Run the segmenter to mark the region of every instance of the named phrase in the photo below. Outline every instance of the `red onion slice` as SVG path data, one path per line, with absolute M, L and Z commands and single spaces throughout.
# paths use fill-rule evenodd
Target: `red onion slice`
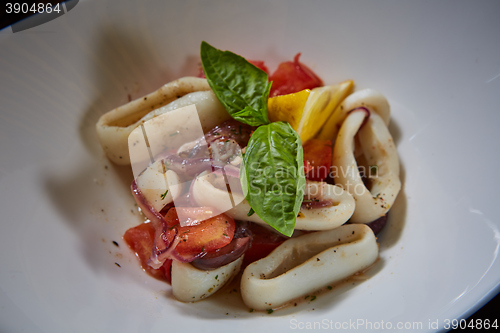
M 385 215 L 367 224 L 372 230 L 373 231 L 375 235 L 379 234 L 386 224 L 388 216 L 388 214 Z
M 240 170 L 240 168 L 239 167 L 228 164 L 222 169 L 219 168 L 214 171 L 215 174 L 221 175 L 225 174 L 226 176 L 231 177 L 239 178 Z
M 253 235 L 248 226 L 248 222 L 238 222 L 235 232 L 233 240 L 227 245 L 214 251 L 206 253 L 201 258 L 193 260 L 191 264 L 195 267 L 202 270 L 212 270 L 230 263 L 242 256 L 251 246 Z
M 175 249 L 181 240 L 181 239 L 177 234 L 177 230 L 175 227 L 174 230 L 176 230 L 176 233 L 174 238 L 170 245 L 170 247 L 166 249 L 158 255 L 159 262 L 160 261 L 164 263 L 167 259 L 172 259 L 173 253 Z M 150 262 L 147 264 L 151 266 Z M 148 260 L 151 261 L 151 260 L 152 259 Z
M 166 259 L 162 254 L 170 247 L 171 243 L 167 234 L 169 234 L 169 230 L 166 222 L 163 216 L 155 209 L 150 205 L 138 187 L 135 179 L 132 183 L 131 188 L 133 196 L 142 212 L 150 221 L 155 230 L 154 243 L 151 256 L 148 262 L 148 265 L 158 270 L 163 264 Z
M 185 263 L 192 262 L 197 259 L 202 257 L 207 253 L 203 252 L 191 254 L 182 254 L 178 253 L 174 248 L 170 254 L 170 258 L 177 261 Z
M 367 123 L 371 113 L 370 112 L 366 107 L 360 106 L 362 107 L 357 107 L 347 112 L 347 115 L 355 111 L 357 111 L 361 110 L 365 112 L 365 117 L 360 127 L 361 128 Z
M 201 270 L 212 270 L 230 263 L 242 256 L 251 245 L 251 236 L 246 236 L 248 237 L 234 239 L 227 245 L 223 247 L 212 252 L 208 253 L 204 256 L 191 262 L 193 266 Z
M 386 225 L 388 217 L 388 213 L 383 216 L 373 221 L 366 224 L 367 226 L 371 228 L 374 234 L 377 235 L 381 232 Z M 348 222 L 348 224 L 354 224 L 356 223 Z

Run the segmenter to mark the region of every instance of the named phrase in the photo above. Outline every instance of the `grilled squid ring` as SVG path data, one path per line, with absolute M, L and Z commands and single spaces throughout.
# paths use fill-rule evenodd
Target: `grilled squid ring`
M 343 123 L 335 143 L 332 160 L 332 165 L 336 171 L 334 175 L 335 183 L 340 185 L 346 190 L 353 195 L 356 202 L 356 208 L 351 218 L 351 222 L 360 223 L 369 223 L 386 214 L 394 202 L 401 188 L 401 182 L 399 178 L 399 162 L 396 148 L 392 138 L 381 116 L 374 112 L 370 112 L 367 122 L 367 108 L 362 110 L 356 110 L 350 113 Z M 354 153 L 354 142 L 357 132 L 360 150 L 360 158 L 364 158 L 365 168 L 370 175 L 371 189 L 367 188 L 363 182 Z M 372 171 L 376 175 L 372 178 Z
M 171 284 L 174 297 L 178 300 L 184 302 L 192 302 L 201 300 L 210 296 L 220 289 L 234 277 L 240 270 L 243 259 L 243 255 L 237 260 L 213 270 L 206 271 L 200 270 L 194 267 L 189 263 L 184 263 L 174 260 L 172 263 Z
M 157 212 L 161 211 L 163 207 L 177 199 L 181 195 L 183 190 L 182 181 L 175 171 L 169 170 L 163 171 L 161 160 L 158 160 L 146 168 L 136 179 L 136 183 L 138 188 L 141 192 L 145 199 Z
M 280 307 L 298 297 L 306 295 L 330 284 L 336 283 L 373 264 L 378 256 L 378 248 L 374 234 L 368 226 L 361 224 L 348 224 L 332 230 L 316 232 L 289 239 L 284 242 L 266 257 L 251 264 L 244 270 L 241 281 L 241 295 L 245 304 L 249 307 L 258 310 L 263 310 Z
M 133 130 L 145 122 L 163 113 L 195 103 L 203 130 L 206 132 L 222 122 L 230 118 L 227 112 L 210 89 L 206 79 L 191 77 L 184 77 L 166 84 L 156 91 L 117 108 L 101 116 L 96 125 L 99 140 L 106 154 L 111 161 L 120 165 L 130 165 L 130 159 L 128 145 L 128 137 Z
M 351 216 L 355 210 L 355 203 L 351 194 L 344 190 L 339 186 L 318 182 L 307 181 L 304 192 L 306 197 L 315 198 L 322 200 L 331 200 L 333 205 L 329 207 L 308 209 L 304 208 L 301 209 L 296 220 L 295 229 L 300 230 L 327 230 L 337 228 L 346 222 Z M 249 216 L 247 215 L 250 210 L 250 206 L 241 193 L 232 192 L 233 200 L 236 205 L 232 208 L 227 206 L 228 200 L 228 194 L 227 190 L 218 188 L 214 186 L 208 177 L 201 176 L 194 180 L 193 189 L 193 195 L 195 200 L 198 205 L 203 206 L 214 207 L 220 211 L 224 212 L 236 220 L 249 221 L 257 223 L 265 226 L 269 225 L 256 214 Z
M 334 112 L 327 121 L 318 135 L 318 139 L 326 139 L 334 141 L 342 124 L 346 118 L 350 110 L 360 107 L 368 107 L 379 115 L 383 120 L 386 126 L 388 126 L 390 119 L 390 106 L 385 96 L 379 92 L 373 89 L 365 89 L 356 92 L 346 97 L 342 103 L 336 108 Z

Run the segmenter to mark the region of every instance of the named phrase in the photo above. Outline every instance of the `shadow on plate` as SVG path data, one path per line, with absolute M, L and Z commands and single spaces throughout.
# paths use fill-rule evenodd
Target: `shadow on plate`
M 62 217 L 81 239 L 82 252 L 86 262 L 95 271 L 116 271 L 116 267 L 112 264 L 109 269 L 109 261 L 103 253 L 110 252 L 120 258 L 120 253 L 129 250 L 121 240 L 123 227 L 128 225 L 116 220 L 108 204 L 123 197 L 123 207 L 133 207 L 134 202 L 130 194 L 130 185 L 133 179 L 130 166 L 116 166 L 106 159 L 98 141 L 95 126 L 100 116 L 113 108 L 154 90 L 174 78 L 166 60 L 161 62 L 152 40 L 138 37 L 137 32 L 110 25 L 103 29 L 97 42 L 93 49 L 93 83 L 95 95 L 90 97 L 91 102 L 85 110 L 73 110 L 81 115 L 78 131 L 81 141 L 91 158 L 83 163 L 73 163 L 73 167 L 63 174 L 49 173 L 45 174 L 43 185 L 54 206 Z M 192 75 L 198 70 L 194 57 L 188 59 L 182 70 L 193 66 Z M 130 216 L 130 223 L 137 224 L 138 212 L 126 211 L 137 216 Z M 111 241 L 116 240 L 121 245 L 118 249 Z M 73 161 L 67 160 L 68 166 Z
M 102 176 L 96 176 L 99 172 L 92 168 L 83 168 L 79 170 L 75 170 L 75 174 L 70 176 L 63 176 L 56 174 L 46 174 L 43 186 L 54 206 L 68 226 L 78 235 L 80 240 L 79 244 L 83 258 L 89 267 L 96 272 L 108 271 L 113 272 L 115 267 L 110 266 L 110 257 L 106 253 L 112 254 L 117 262 L 121 257 L 121 248 L 117 248 L 111 241 L 121 241 L 121 235 L 111 236 L 114 227 L 111 215 L 107 213 L 105 203 L 98 202 L 102 194 L 97 193 L 102 186 L 98 183 L 104 180 Z
M 406 222 L 407 204 L 407 199 L 405 191 L 406 177 L 406 171 L 405 166 L 400 159 L 400 171 L 401 189 L 388 215 L 388 222 L 384 229 L 380 233 L 377 237 L 380 245 L 380 252 L 384 251 L 395 245 L 399 240 L 402 234 Z M 392 119 L 389 129 L 397 146 L 401 136 L 399 127 Z
M 196 55 L 188 55 L 183 65 L 178 68 L 170 68 L 168 59 L 158 54 L 157 46 L 153 40 L 144 35 L 139 35 L 138 31 L 110 25 L 104 28 L 95 48 L 94 65 L 94 84 L 96 93 L 80 121 L 79 134 L 88 151 L 95 157 L 102 155 L 101 147 L 94 144 L 96 136 L 95 126 L 100 116 L 109 111 L 130 101 L 138 98 L 158 89 L 165 84 L 184 75 L 198 75 L 200 58 Z
M 401 140 L 402 134 L 401 128 L 400 127 L 394 119 L 391 119 L 388 128 L 390 133 L 397 148 Z

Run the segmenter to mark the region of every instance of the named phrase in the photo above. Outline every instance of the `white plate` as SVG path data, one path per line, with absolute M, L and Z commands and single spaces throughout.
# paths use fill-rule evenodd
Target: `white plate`
M 430 323 L 443 327 L 445 320 L 467 316 L 498 292 L 500 279 L 498 206 L 500 121 L 500 26 L 498 1 L 467 2 L 445 1 L 431 3 L 407 2 L 234 1 L 194 2 L 81 1 L 72 11 L 44 25 L 14 34 L 8 28 L 0 32 L 0 214 L 0 331 L 40 332 L 161 332 L 230 329 L 237 332 L 286 331 L 317 321 L 323 327 L 368 322 L 375 328 L 383 324 L 422 323 L 422 331 L 436 331 Z M 302 59 L 328 83 L 354 78 L 358 88 L 376 88 L 389 98 L 394 113 L 391 128 L 400 154 L 404 186 L 391 215 L 390 224 L 380 238 L 380 259 L 367 281 L 335 289 L 312 302 L 274 313 L 248 313 L 235 293 L 195 304 L 182 304 L 172 299 L 170 287 L 145 275 L 120 237 L 126 229 L 139 222 L 128 187 L 132 176 L 128 169 L 114 166 L 104 158 L 93 128 L 100 114 L 142 95 L 183 74 L 196 74 L 200 41 L 204 40 L 252 59 L 264 59 L 270 68 L 302 51 Z M 358 329 L 371 328 L 368 323 Z

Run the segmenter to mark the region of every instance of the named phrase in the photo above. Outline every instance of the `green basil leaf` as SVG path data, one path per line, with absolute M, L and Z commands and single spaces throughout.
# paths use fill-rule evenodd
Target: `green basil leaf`
M 208 82 L 211 88 L 221 103 L 232 117 L 237 120 L 252 126 L 257 126 L 269 123 L 267 111 L 267 103 L 271 85 L 268 81 L 268 74 L 250 63 L 242 57 L 229 51 L 222 51 L 215 48 L 205 42 L 201 42 L 201 57 L 203 69 Z
M 274 122 L 269 124 L 258 127 L 251 136 L 244 157 L 244 166 L 241 170 L 241 181 L 243 190 L 250 205 L 257 215 L 276 230 L 287 236 L 292 236 L 296 220 L 303 199 L 305 184 L 305 179 L 303 167 L 303 151 L 300 138 L 287 122 Z
M 249 217 L 253 215 L 254 213 L 254 211 L 251 207 L 249 211 L 247 214 L 248 217 L 249 215 Z

